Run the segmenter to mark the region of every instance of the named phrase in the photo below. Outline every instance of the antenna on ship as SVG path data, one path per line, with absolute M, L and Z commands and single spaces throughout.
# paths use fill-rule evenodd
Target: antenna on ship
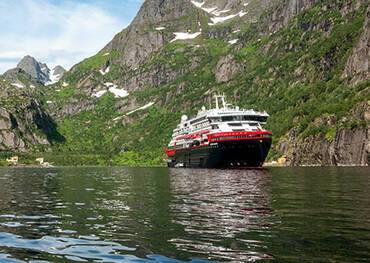
M 228 107 L 227 106 L 225 98 L 225 94 L 221 95 L 215 95 L 215 97 L 216 109 L 220 109 L 220 105 L 219 103 L 221 99 L 222 108 L 224 109 Z

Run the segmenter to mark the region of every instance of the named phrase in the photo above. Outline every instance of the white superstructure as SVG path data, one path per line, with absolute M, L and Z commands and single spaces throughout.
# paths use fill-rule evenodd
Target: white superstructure
M 198 135 L 214 133 L 231 132 L 249 132 L 264 131 L 263 126 L 266 122 L 269 115 L 265 112 L 254 111 L 253 109 L 249 110 L 240 109 L 238 106 L 234 107 L 226 102 L 224 95 L 215 95 L 215 108 L 207 110 L 204 106 L 199 112 L 196 117 L 189 119 L 184 115 L 181 119 L 181 121 L 173 131 L 172 139 L 168 146 L 171 147 L 186 144 L 190 135 Z

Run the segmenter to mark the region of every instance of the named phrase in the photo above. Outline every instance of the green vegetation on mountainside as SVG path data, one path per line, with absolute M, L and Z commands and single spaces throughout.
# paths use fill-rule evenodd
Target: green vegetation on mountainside
M 242 107 L 266 110 L 271 116 L 267 127 L 273 131 L 275 142 L 290 130 L 295 127 L 300 137 L 304 137 L 320 133 L 324 134 L 328 140 L 332 140 L 335 133 L 335 127 L 318 124 L 314 121 L 320 117 L 332 117 L 338 120 L 345 116 L 360 102 L 370 98 L 368 81 L 351 87 L 342 76 L 346 62 L 361 32 L 366 14 L 366 8 L 360 8 L 357 12 L 348 14 L 344 18 L 336 8 L 323 10 L 320 3 L 313 8 L 302 13 L 279 31 L 261 38 L 257 24 L 247 25 L 238 33 L 233 35 L 240 40 L 237 45 L 233 46 L 224 41 L 212 39 L 198 38 L 188 42 L 169 43 L 161 52 L 153 56 L 140 70 L 147 70 L 156 65 L 164 65 L 173 70 L 184 70 L 185 73 L 169 84 L 156 87 L 148 87 L 134 91 L 129 95 L 141 103 L 155 102 L 154 107 L 131 114 L 129 123 L 113 120 L 124 116 L 116 110 L 118 100 L 108 93 L 97 100 L 97 106 L 92 110 L 82 112 L 65 118 L 59 124 L 59 130 L 66 138 L 66 143 L 55 146 L 55 151 L 77 153 L 103 153 L 110 157 L 109 163 L 123 165 L 154 165 L 163 164 L 163 148 L 168 142 L 172 130 L 178 123 L 182 114 L 194 115 L 202 105 L 208 105 L 208 98 L 215 92 L 225 92 L 231 101 Z M 244 65 L 244 70 L 227 83 L 216 83 L 214 69 L 221 56 L 232 54 L 237 62 Z M 65 79 L 74 85 L 83 75 L 96 73 L 107 61 L 102 53 L 97 56 L 86 60 L 78 65 Z M 106 76 L 97 76 L 111 81 L 118 80 L 126 71 L 113 65 L 113 70 Z M 69 98 L 73 96 L 75 88 L 59 93 L 58 98 Z M 198 63 L 194 70 L 186 71 L 195 57 Z M 346 123 L 352 128 L 362 124 L 352 119 Z M 345 125 L 338 121 L 338 125 Z M 95 69 L 95 73 L 90 70 Z
M 278 32 L 260 40 L 255 37 L 249 37 L 246 46 L 236 53 L 236 57 L 246 65 L 247 71 L 235 79 L 230 86 L 223 88 L 225 92 L 232 90 L 234 94 L 240 95 L 240 102 L 243 106 L 248 105 L 253 107 L 267 110 L 271 115 L 269 127 L 274 133 L 276 138 L 280 137 L 293 127 L 298 127 L 298 132 L 303 137 L 320 132 L 328 132 L 328 127 L 316 127 L 313 122 L 318 116 L 329 115 L 339 119 L 347 114 L 358 103 L 370 97 L 368 91 L 369 83 L 362 83 L 354 87 L 347 84 L 347 80 L 341 79 L 345 64 L 361 32 L 366 13 L 364 8 L 342 19 L 340 12 L 336 10 L 322 11 L 318 4 L 316 7 L 303 13 L 293 20 L 289 25 Z M 321 26 L 330 20 L 330 27 L 326 32 Z

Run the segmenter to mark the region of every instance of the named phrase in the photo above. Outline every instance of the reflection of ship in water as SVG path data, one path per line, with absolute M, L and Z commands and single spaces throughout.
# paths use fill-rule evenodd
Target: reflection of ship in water
M 270 193 L 271 178 L 268 170 L 202 170 L 176 169 L 170 171 L 172 193 L 175 198 L 170 206 L 175 216 L 175 223 L 180 224 L 184 227 L 186 235 L 170 240 L 180 250 L 195 253 L 213 260 L 224 260 L 236 262 L 242 262 L 259 259 L 272 259 L 267 253 L 267 248 L 265 242 L 271 234 L 270 228 L 272 220 Z

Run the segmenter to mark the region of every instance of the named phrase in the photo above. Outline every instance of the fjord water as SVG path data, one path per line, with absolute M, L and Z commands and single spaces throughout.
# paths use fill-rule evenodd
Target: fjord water
M 34 169 L 30 168 L 0 169 L 0 262 L 217 262 L 221 261 L 232 262 L 260 261 L 266 262 L 368 262 L 370 258 L 370 170 L 366 168 L 281 168 L 254 170 L 205 170 L 150 168 L 68 168 Z

